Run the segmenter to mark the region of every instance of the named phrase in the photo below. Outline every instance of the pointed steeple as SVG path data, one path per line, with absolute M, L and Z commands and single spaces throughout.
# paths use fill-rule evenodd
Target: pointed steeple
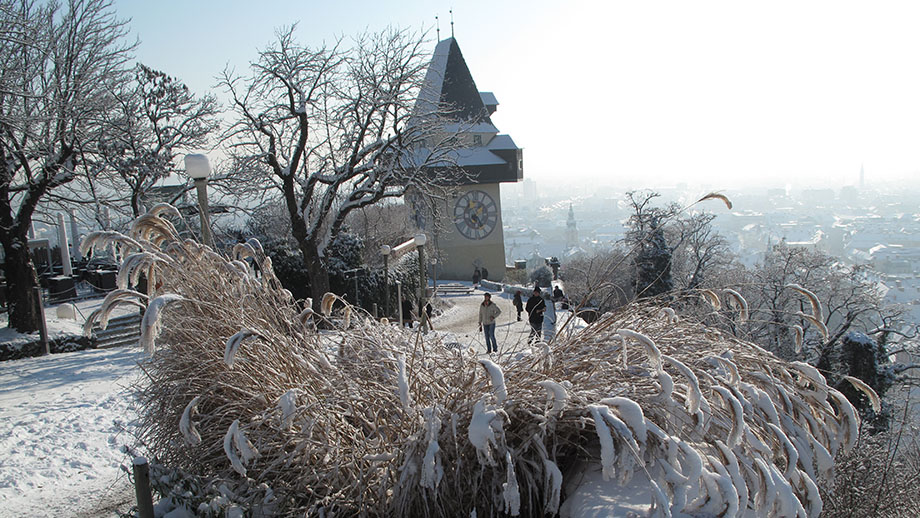
M 449 116 L 459 121 L 492 123 L 489 117 L 490 112 L 483 100 L 455 39 L 451 37 L 441 41 L 437 45 L 425 79 L 425 86 L 419 97 L 420 108 L 429 113 L 434 111 L 436 102 L 450 107 Z M 490 98 L 494 101 L 494 95 Z
M 579 241 L 578 238 L 577 223 L 574 214 L 573 205 L 570 204 L 566 226 L 566 231 L 565 235 L 566 243 L 566 249 L 570 249 L 578 246 Z

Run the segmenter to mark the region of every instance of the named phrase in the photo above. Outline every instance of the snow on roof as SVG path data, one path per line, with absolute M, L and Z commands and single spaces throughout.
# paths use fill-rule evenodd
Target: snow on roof
M 452 38 L 448 38 L 439 42 L 436 46 L 424 80 L 424 85 L 419 94 L 418 99 L 418 104 L 425 105 L 425 111 L 434 111 L 435 107 L 439 101 L 443 85 L 444 75 L 446 69 Z
M 878 254 L 885 249 L 889 247 L 883 244 L 879 244 L 875 246 L 871 248 L 870 248 L 868 252 L 870 256 L 876 255 Z
M 487 146 L 490 149 L 501 150 L 514 149 L 518 148 L 510 136 L 505 134 L 497 135 L 491 140 L 490 140 Z
M 495 96 L 492 92 L 479 92 L 480 97 L 484 105 L 489 106 L 496 106 L 499 104 Z
M 495 125 L 488 122 L 480 122 L 472 124 L 468 122 L 464 122 L 460 123 L 448 123 L 443 125 L 442 129 L 447 132 L 454 133 L 490 133 L 495 134 L 499 131 Z
M 500 165 L 508 163 L 487 149 L 482 147 L 462 149 L 456 151 L 457 161 L 457 165 L 462 166 L 485 165 Z
M 476 166 L 499 165 L 507 164 L 507 161 L 496 155 L 488 149 L 484 147 L 474 147 L 472 148 L 464 148 L 444 152 L 445 159 L 437 163 L 427 164 L 431 167 L 436 167 L 459 166 L 463 167 Z M 423 164 L 430 159 L 430 150 L 425 148 L 421 148 L 406 154 L 406 157 L 410 163 Z

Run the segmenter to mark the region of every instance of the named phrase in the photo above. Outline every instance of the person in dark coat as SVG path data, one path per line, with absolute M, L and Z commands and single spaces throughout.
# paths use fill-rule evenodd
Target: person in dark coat
M 528 314 L 530 327 L 530 332 L 528 338 L 528 343 L 532 343 L 541 339 L 544 314 L 546 306 L 541 296 L 541 291 L 539 287 L 535 287 L 532 295 L 528 300 L 525 308 Z
M 522 298 L 522 294 L 520 290 L 517 290 L 514 296 L 513 301 L 513 305 L 516 309 L 517 313 L 517 321 L 521 321 L 521 314 L 524 308 Z
M 562 300 L 564 297 L 564 295 L 560 287 L 558 285 L 554 287 L 553 292 L 553 300 L 557 302 Z
M 407 327 L 412 328 L 413 316 L 412 317 L 414 307 L 411 301 L 407 299 L 404 299 L 401 304 L 401 308 L 403 321 L 403 325 Z

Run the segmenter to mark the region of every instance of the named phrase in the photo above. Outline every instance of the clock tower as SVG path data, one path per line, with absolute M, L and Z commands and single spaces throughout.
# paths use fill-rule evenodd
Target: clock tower
M 508 135 L 501 134 L 490 118 L 499 105 L 493 93 L 478 90 L 455 39 L 451 37 L 437 43 L 417 104 L 423 108 L 439 105 L 446 109 L 446 131 L 457 134 L 459 145 L 450 154 L 451 169 L 461 170 L 452 183 L 452 196 L 440 204 L 435 216 L 418 217 L 424 210 L 416 206 L 412 212 L 421 223 L 436 217 L 438 225 L 425 224 L 423 229 L 433 241 L 438 253 L 438 277 L 446 279 L 470 280 L 477 268 L 490 280 L 501 280 L 505 270 L 505 259 L 501 208 L 500 183 L 523 180 L 522 151 Z M 440 173 L 436 167 L 431 167 L 432 173 Z M 408 202 L 413 203 L 410 195 Z

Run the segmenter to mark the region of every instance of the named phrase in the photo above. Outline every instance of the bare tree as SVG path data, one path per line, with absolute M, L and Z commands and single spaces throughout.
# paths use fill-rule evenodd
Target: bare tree
M 727 240 L 716 231 L 711 224 L 716 215 L 709 213 L 695 213 L 686 218 L 682 218 L 675 223 L 679 234 L 676 241 L 678 245 L 673 254 L 672 259 L 673 265 L 672 272 L 677 289 L 693 289 L 702 287 L 710 272 L 714 269 L 720 269 L 728 265 L 731 261 L 731 254 Z
M 106 113 L 100 136 L 100 152 L 108 174 L 102 178 L 121 203 L 111 204 L 116 207 L 128 206 L 131 218 L 139 216 L 143 210 L 141 202 L 156 182 L 178 171 L 177 153 L 207 146 L 209 135 L 218 128 L 216 99 L 210 94 L 197 98 L 181 81 L 139 63 L 135 68 L 133 80 L 116 93 L 114 109 Z
M 665 232 L 665 226 L 673 221 L 681 211 L 675 203 L 665 208 L 652 206 L 652 200 L 661 195 L 651 191 L 641 192 L 632 190 L 626 194 L 632 212 L 626 224 L 628 230 L 624 239 L 625 243 L 631 248 L 631 255 L 635 268 L 635 278 L 634 292 L 637 297 L 649 297 L 665 294 L 674 288 L 671 272 L 673 252 L 677 245 L 669 244 Z
M 316 304 L 328 287 L 328 273 L 324 265 L 323 250 L 330 237 L 339 232 L 350 213 L 388 198 L 403 196 L 409 186 L 419 188 L 440 183 L 431 176 L 430 166 L 443 165 L 457 135 L 439 130 L 437 113 L 419 113 L 414 103 L 421 88 L 427 64 L 421 38 L 407 32 L 394 30 L 358 37 L 348 49 L 342 41 L 312 49 L 296 42 L 293 27 L 279 33 L 276 42 L 260 52 L 258 59 L 251 64 L 251 74 L 244 79 L 226 69 L 220 82 L 230 94 L 236 118 L 226 134 L 226 142 L 240 173 L 248 176 L 245 195 L 267 197 L 269 192 L 279 192 L 284 201 L 293 237 L 304 258 Z
M 359 236 L 363 239 L 365 246 L 363 261 L 366 264 L 377 266 L 382 264 L 382 257 L 380 253 L 380 245 L 394 246 L 401 243 L 417 232 L 418 228 L 413 222 L 409 212 L 409 207 L 403 203 L 381 203 L 366 207 L 352 212 L 347 219 L 347 225 L 353 233 Z
M 37 208 L 58 190 L 81 174 L 97 167 L 93 159 L 96 148 L 97 123 L 112 105 L 112 93 L 125 78 L 124 68 L 133 46 L 125 42 L 126 25 L 116 18 L 110 0 L 69 0 L 63 10 L 56 2 L 38 4 L 25 0 L 17 2 L 7 0 L 0 3 L 0 153 L 0 239 L 4 254 L 4 270 L 9 289 L 9 326 L 23 332 L 35 331 L 39 328 L 38 303 L 33 293 L 37 278 L 29 253 L 28 231 Z
M 590 256 L 573 260 L 566 263 L 560 273 L 561 277 L 565 280 L 566 294 L 571 303 L 577 307 L 592 307 L 603 313 L 624 305 L 633 299 L 633 267 L 627 250 L 620 246 L 609 250 L 602 250 Z
M 836 349 L 843 336 L 851 330 L 866 332 L 883 326 L 897 317 L 899 310 L 894 307 L 884 307 L 878 287 L 865 274 L 865 266 L 844 266 L 834 258 L 820 251 L 787 246 L 783 241 L 767 253 L 764 263 L 751 270 L 745 291 L 751 309 L 750 338 L 784 357 L 790 358 L 795 355 L 790 348 L 793 326 L 798 325 L 805 329 L 806 352 L 819 363 L 827 363 L 829 354 Z M 800 312 L 810 313 L 807 301 L 787 287 L 791 284 L 796 284 L 808 288 L 818 296 L 824 308 L 823 321 L 829 332 L 826 339 L 802 318 L 795 315 Z
M 712 228 L 715 215 L 691 211 L 673 203 L 663 207 L 656 206 L 653 201 L 661 195 L 652 191 L 631 191 L 626 194 L 626 201 L 631 210 L 621 247 L 600 251 L 589 257 L 571 262 L 563 271 L 570 297 L 576 303 L 582 300 L 602 311 L 607 311 L 639 297 L 654 296 L 678 290 L 692 290 L 700 287 L 709 275 L 721 280 L 721 271 L 731 264 L 731 255 L 725 239 Z

